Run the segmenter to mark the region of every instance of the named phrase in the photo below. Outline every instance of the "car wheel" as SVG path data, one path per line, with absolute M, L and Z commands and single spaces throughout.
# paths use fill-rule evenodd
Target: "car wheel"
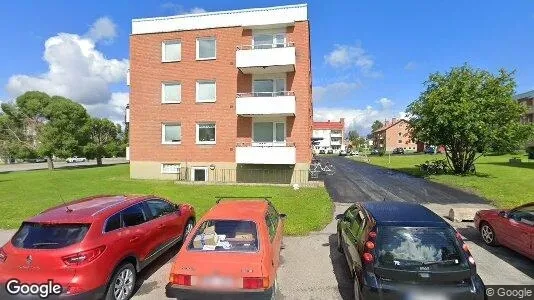
M 337 237 L 337 249 L 340 253 L 344 253 L 344 251 L 342 245 L 342 239 L 341 234 L 338 230 Z
M 497 245 L 495 232 L 491 226 L 486 222 L 485 222 L 480 226 L 480 230 L 481 236 L 484 242 L 488 245 L 492 246 L 496 246 Z
M 355 300 L 360 300 L 362 299 L 361 294 L 360 286 L 358 278 L 358 277 L 355 273 L 354 278 L 354 285 L 353 289 L 354 297 Z
M 126 300 L 130 299 L 133 294 L 134 289 L 136 280 L 136 271 L 134 266 L 130 263 L 123 263 L 117 270 L 112 277 L 109 283 L 108 289 L 105 300 Z
M 186 240 L 185 239 L 191 232 L 194 227 L 195 223 L 192 219 L 189 219 L 184 228 L 184 230 L 182 236 L 182 242 Z

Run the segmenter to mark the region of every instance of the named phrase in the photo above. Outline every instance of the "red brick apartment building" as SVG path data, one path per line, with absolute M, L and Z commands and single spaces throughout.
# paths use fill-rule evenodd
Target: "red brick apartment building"
M 526 113 L 521 117 L 521 121 L 524 123 L 528 124 L 530 123 L 534 123 L 534 90 L 527 92 L 514 96 L 515 99 L 522 105 L 526 108 Z
M 132 34 L 130 38 L 130 101 L 129 105 L 130 155 L 130 174 L 132 178 L 225 182 L 260 182 L 271 176 L 272 180 L 290 183 L 306 183 L 311 159 L 312 113 L 310 42 L 310 32 L 306 5 L 289 5 L 285 6 L 204 13 L 132 20 Z
M 380 149 L 389 152 L 396 148 L 400 147 L 406 150 L 414 152 L 418 150 L 416 141 L 415 143 L 412 138 L 409 132 L 409 124 L 407 120 L 394 118 L 390 121 L 385 121 L 384 126 L 372 132 L 373 142 L 373 148 Z

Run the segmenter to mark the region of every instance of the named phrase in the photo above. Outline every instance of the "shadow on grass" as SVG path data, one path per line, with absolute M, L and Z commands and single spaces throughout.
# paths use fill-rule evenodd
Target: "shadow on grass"
M 534 278 L 534 262 L 514 251 L 502 246 L 494 247 L 489 246 L 484 243 L 480 236 L 480 234 L 476 228 L 475 228 L 473 223 L 465 227 L 456 229 L 468 240 L 471 241 L 480 247 L 502 260 L 506 262 L 518 270 L 531 278 Z
M 415 167 L 410 167 L 392 168 L 391 170 L 397 171 L 411 175 L 416 177 L 427 178 L 432 177 L 430 176 L 438 177 L 442 175 L 451 175 L 459 177 L 459 178 L 470 177 L 490 178 L 494 177 L 489 174 L 485 173 L 466 174 L 462 175 L 456 175 L 452 173 L 438 174 L 430 174 L 422 172 L 418 167 L 414 166 Z
M 495 162 L 479 163 L 481 164 L 498 165 L 496 166 L 512 167 L 521 168 L 534 169 L 534 161 L 530 162 L 524 162 L 513 164 L 511 164 L 507 162 Z
M 330 253 L 330 257 L 332 264 L 335 277 L 338 285 L 338 289 L 341 296 L 343 300 L 354 300 L 353 289 L 353 281 L 344 254 L 340 253 L 337 249 L 337 238 L 336 234 L 329 235 L 329 243 L 324 245 L 329 247 Z

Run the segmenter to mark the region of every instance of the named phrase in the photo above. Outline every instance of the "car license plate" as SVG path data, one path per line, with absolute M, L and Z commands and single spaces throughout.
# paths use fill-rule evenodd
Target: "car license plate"
M 409 293 L 405 299 L 408 300 L 426 300 L 430 299 L 435 300 L 450 300 L 450 297 L 448 297 L 440 293 L 431 292 L 425 293 L 427 292 L 411 292 L 413 293 Z
M 234 281 L 233 279 L 228 277 L 214 276 L 209 276 L 211 277 L 206 277 L 203 279 L 203 283 L 206 287 L 219 288 L 230 288 L 234 287 Z

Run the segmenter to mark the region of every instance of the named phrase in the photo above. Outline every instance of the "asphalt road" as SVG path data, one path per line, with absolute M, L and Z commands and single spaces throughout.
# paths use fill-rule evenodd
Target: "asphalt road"
M 45 169 L 49 168 L 46 162 L 42 163 L 28 163 L 6 164 L 0 164 L 0 174 L 8 172 L 25 171 L 34 170 Z M 73 163 L 67 163 L 63 161 L 54 162 L 54 167 L 57 168 L 71 167 L 92 165 L 96 165 L 96 160 L 89 160 L 85 162 Z M 124 158 L 103 158 L 103 164 L 108 165 L 127 163 L 129 162 Z

